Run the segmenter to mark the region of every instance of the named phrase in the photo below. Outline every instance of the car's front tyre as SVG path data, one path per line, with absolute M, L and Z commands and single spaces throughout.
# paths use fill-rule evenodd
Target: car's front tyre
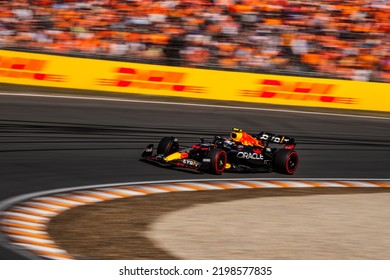
M 227 153 L 222 149 L 216 148 L 209 150 L 208 156 L 210 159 L 210 172 L 217 175 L 221 175 L 224 171 L 226 166 L 227 160 Z
M 179 149 L 179 145 L 178 140 L 174 137 L 165 137 L 163 138 L 162 138 L 158 145 L 157 150 L 157 154 L 162 154 L 165 156 L 166 156 L 178 151 Z

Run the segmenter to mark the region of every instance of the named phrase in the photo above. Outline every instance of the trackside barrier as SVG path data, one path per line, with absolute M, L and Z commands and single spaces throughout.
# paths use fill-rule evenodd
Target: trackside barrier
M 381 111 L 390 112 L 390 83 L 381 83 L 350 81 L 261 74 L 208 70 L 111 61 L 19 52 L 0 50 L 0 82 L 5 83 L 92 90 L 167 96 L 172 96 L 218 100 L 300 106 Z

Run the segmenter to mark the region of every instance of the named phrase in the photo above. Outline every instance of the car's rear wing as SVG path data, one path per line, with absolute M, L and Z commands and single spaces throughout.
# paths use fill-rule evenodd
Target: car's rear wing
M 296 144 L 294 138 L 284 135 L 279 135 L 267 132 L 260 132 L 257 137 L 261 140 L 265 142 L 266 144 L 271 143 L 281 144 L 285 144 L 285 149 L 294 149 Z

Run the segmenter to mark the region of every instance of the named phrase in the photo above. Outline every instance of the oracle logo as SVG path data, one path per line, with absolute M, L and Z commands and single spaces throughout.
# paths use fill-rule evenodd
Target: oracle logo
M 254 153 L 242 152 L 238 152 L 236 156 L 237 158 L 246 159 L 261 160 L 265 159 L 264 158 L 262 154 Z

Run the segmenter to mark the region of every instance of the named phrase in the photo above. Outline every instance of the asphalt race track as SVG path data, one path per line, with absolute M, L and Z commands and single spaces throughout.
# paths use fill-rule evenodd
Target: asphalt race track
M 293 136 L 298 144 L 296 149 L 300 155 L 300 165 L 294 177 L 299 178 L 390 178 L 390 117 L 376 118 L 342 116 L 330 114 L 303 114 L 286 111 L 267 111 L 239 108 L 219 107 L 187 106 L 149 102 L 128 102 L 23 96 L 0 95 L 0 201 L 22 194 L 52 189 L 86 185 L 138 181 L 217 178 L 213 175 L 201 174 L 160 168 L 138 161 L 145 144 L 156 143 L 164 136 L 177 136 L 182 144 L 190 144 L 198 141 L 200 137 L 211 140 L 214 135 L 227 135 L 233 127 L 239 127 L 250 132 L 269 131 Z M 285 178 L 289 176 L 272 173 L 239 175 L 226 173 L 221 178 Z M 24 258 L 4 248 L 0 248 L 0 259 L 20 259 Z

